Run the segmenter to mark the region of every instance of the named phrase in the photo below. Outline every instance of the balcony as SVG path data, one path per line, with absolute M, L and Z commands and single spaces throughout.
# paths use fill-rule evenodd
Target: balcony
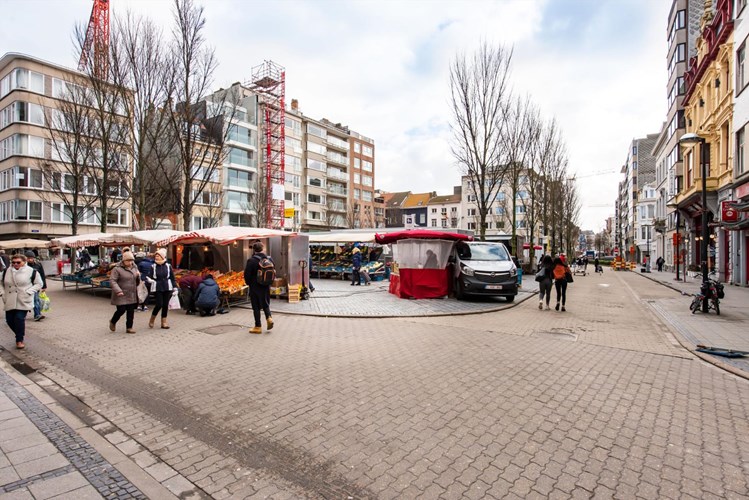
M 337 149 L 341 151 L 348 152 L 349 150 L 349 144 L 348 142 L 329 135 L 328 135 L 326 141 L 329 148 L 331 147 Z
M 348 167 L 349 165 L 348 161 L 348 157 L 342 155 L 336 152 L 328 151 L 326 156 L 328 161 L 342 165 Z

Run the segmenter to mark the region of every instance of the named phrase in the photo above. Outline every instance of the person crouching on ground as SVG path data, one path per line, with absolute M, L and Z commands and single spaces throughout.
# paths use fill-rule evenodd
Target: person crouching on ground
M 15 335 L 17 349 L 24 349 L 25 327 L 26 314 L 34 308 L 34 294 L 40 291 L 42 287 L 42 279 L 38 272 L 26 265 L 26 257 L 21 254 L 15 254 L 10 258 L 11 268 L 3 272 L 2 287 L 0 287 L 0 294 L 4 303 L 6 322 Z
M 34 307 L 33 311 L 34 317 L 34 321 L 39 321 L 46 318 L 42 313 L 42 308 L 40 296 L 41 291 L 45 291 L 47 290 L 46 275 L 40 262 L 36 260 L 36 256 L 32 250 L 28 250 L 24 253 L 27 259 L 27 265 L 33 269 L 36 269 L 42 280 L 42 286 L 41 290 L 36 292 L 34 296 Z
M 270 309 L 270 286 L 262 284 L 258 282 L 258 272 L 260 264 L 264 259 L 269 258 L 264 252 L 264 245 L 260 242 L 253 243 L 253 254 L 247 261 L 244 273 L 244 277 L 245 283 L 249 286 L 251 303 L 253 311 L 254 321 L 254 327 L 249 330 L 249 333 L 256 334 L 262 334 L 261 323 L 261 309 L 266 317 L 268 331 L 273 328 L 274 324 Z
M 180 279 L 179 286 L 181 291 L 183 304 L 186 309 L 186 315 L 193 315 L 196 311 L 196 294 L 204 278 L 203 278 L 198 275 L 185 275 Z
M 220 303 L 220 290 L 218 285 L 211 274 L 207 274 L 201 281 L 194 295 L 194 305 L 199 311 L 201 316 L 213 316 Z
M 136 332 L 133 327 L 135 310 L 138 304 L 138 296 L 137 289 L 140 282 L 140 274 L 134 262 L 135 259 L 133 253 L 127 249 L 121 254 L 121 259 L 112 270 L 110 276 L 110 282 L 112 291 L 111 300 L 111 304 L 116 305 L 116 310 L 109 322 L 109 327 L 110 331 L 115 332 L 118 320 L 124 315 L 126 315 L 126 333 L 135 334 Z
M 565 307 L 567 286 L 568 284 L 566 277 L 567 273 L 570 273 L 570 268 L 561 257 L 554 258 L 554 264 L 553 273 L 557 299 L 556 302 L 555 310 L 560 311 L 560 297 L 561 299 L 561 311 L 566 311 Z
M 170 329 L 167 320 L 169 300 L 173 295 L 178 293 L 175 277 L 171 265 L 166 260 L 167 250 L 164 248 L 159 248 L 154 255 L 154 263 L 151 268 L 147 279 L 151 285 L 151 290 L 154 294 L 155 300 L 155 305 L 149 321 L 149 328 L 153 328 L 158 313 L 161 312 L 161 329 Z

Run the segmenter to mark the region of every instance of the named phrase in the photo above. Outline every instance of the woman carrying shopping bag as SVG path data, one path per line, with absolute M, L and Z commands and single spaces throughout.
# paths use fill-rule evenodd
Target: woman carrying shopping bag
M 167 249 L 161 248 L 156 251 L 154 258 L 155 262 L 151 267 L 147 280 L 151 285 L 151 292 L 153 292 L 155 299 L 155 305 L 149 321 L 149 328 L 153 328 L 158 313 L 161 312 L 161 328 L 166 330 L 170 328 L 167 322 L 167 318 L 169 307 L 169 302 L 173 295 L 175 296 L 179 293 L 171 264 L 166 261 Z
M 111 303 L 116 306 L 116 310 L 109 323 L 109 327 L 110 331 L 115 332 L 118 320 L 124 315 L 126 315 L 126 333 L 135 334 L 136 332 L 133 327 L 134 319 L 134 313 L 139 301 L 137 292 L 140 281 L 140 274 L 134 263 L 134 254 L 127 248 L 122 254 L 121 261 L 111 270 L 110 281 L 112 292 Z

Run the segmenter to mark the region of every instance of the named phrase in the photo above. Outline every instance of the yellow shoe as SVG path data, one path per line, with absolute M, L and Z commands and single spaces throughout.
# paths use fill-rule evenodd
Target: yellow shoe
M 273 328 L 274 324 L 273 318 L 272 317 L 268 317 L 266 320 L 267 324 L 267 330 L 271 330 Z
M 261 327 L 252 327 L 249 331 L 249 333 L 254 334 L 261 334 L 262 332 L 262 331 Z

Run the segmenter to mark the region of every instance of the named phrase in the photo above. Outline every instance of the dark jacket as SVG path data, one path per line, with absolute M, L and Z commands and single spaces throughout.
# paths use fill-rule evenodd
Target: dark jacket
M 198 290 L 201 283 L 204 281 L 202 277 L 198 275 L 186 275 L 180 279 L 180 289 L 188 289 L 194 292 Z
M 110 284 L 112 292 L 111 297 L 111 303 L 114 305 L 126 305 L 139 303 L 137 292 L 137 287 L 140 282 L 140 275 L 136 267 L 125 268 L 122 263 L 118 263 L 112 270 L 110 276 Z M 118 296 L 118 292 L 123 292 L 124 296 Z
M 270 286 L 265 286 L 257 283 L 257 274 L 259 266 L 259 262 L 268 256 L 265 253 L 259 252 L 249 258 L 246 264 L 244 275 L 245 283 L 251 288 L 256 288 L 269 290 Z
M 220 301 L 220 289 L 214 279 L 210 278 L 205 278 L 200 284 L 195 295 L 195 303 L 198 308 L 214 308 L 218 306 Z
M 361 252 L 357 252 L 353 254 L 352 259 L 352 268 L 357 269 L 361 267 L 362 258 L 361 257 Z
M 151 269 L 154 263 L 154 259 L 144 258 L 137 262 L 138 269 L 141 275 L 141 279 L 145 281 L 146 277 L 148 277 L 151 271 Z
M 42 264 L 39 261 L 35 260 L 34 264 L 29 263 L 29 265 L 32 269 L 36 269 L 42 280 L 42 288 L 45 289 L 47 288 L 46 277 Z
M 171 265 L 167 262 L 160 265 L 154 263 L 151 267 L 148 277 L 156 283 L 151 285 L 151 292 L 162 292 L 171 291 L 177 288 L 176 281 Z

